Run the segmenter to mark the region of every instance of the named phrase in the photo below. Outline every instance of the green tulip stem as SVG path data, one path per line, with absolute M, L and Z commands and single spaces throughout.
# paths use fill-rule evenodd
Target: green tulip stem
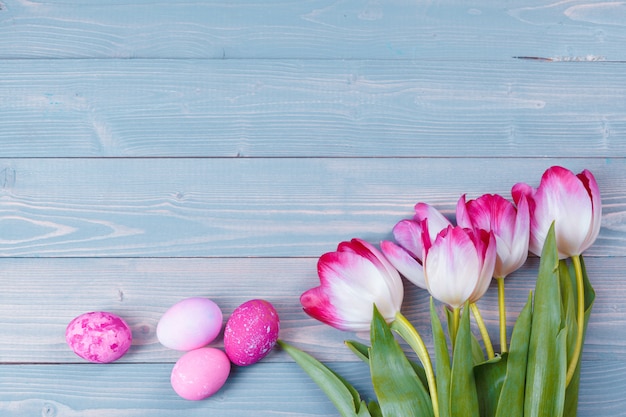
M 580 255 L 571 256 L 574 267 L 576 277 L 577 295 L 577 325 L 578 329 L 576 337 L 576 343 L 574 351 L 567 370 L 566 379 L 566 387 L 568 386 L 572 379 L 578 365 L 580 355 L 582 350 L 584 334 L 584 321 L 585 307 L 584 286 L 581 262 L 580 259 Z
M 475 303 L 471 303 L 470 308 L 475 318 L 483 340 L 485 347 L 487 353 L 488 359 L 493 359 L 495 356 L 492 344 L 486 327 L 479 310 Z
M 500 338 L 501 352 L 503 353 L 508 351 L 507 340 L 506 314 L 505 301 L 505 294 L 504 277 L 498 277 L 496 279 L 498 287 L 499 318 L 500 332 Z
M 457 335 L 460 324 L 460 311 L 461 311 L 459 307 L 454 307 L 452 311 L 452 318 L 451 329 L 449 330 L 452 347 L 454 349 L 456 341 L 456 335 Z
M 425 371 L 432 403 L 434 417 L 439 417 L 439 405 L 436 382 L 433 366 L 425 344 L 423 340 L 413 325 L 398 311 L 395 318 L 390 327 L 402 337 L 411 347 L 415 351 L 423 366 Z

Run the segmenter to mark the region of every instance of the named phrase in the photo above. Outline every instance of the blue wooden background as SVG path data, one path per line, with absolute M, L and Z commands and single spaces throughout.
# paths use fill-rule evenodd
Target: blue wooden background
M 598 293 L 584 350 L 579 417 L 626 416 L 626 236 L 626 3 L 621 1 L 469 0 L 156 1 L 152 0 L 0 0 L 0 411 L 0 416 L 89 417 L 244 416 L 336 416 L 333 406 L 285 353 L 277 350 L 256 366 L 233 369 L 232 377 L 216 396 L 200 403 L 181 400 L 169 386 L 169 371 L 180 354 L 162 347 L 155 338 L 156 323 L 167 307 L 187 296 L 212 297 L 228 316 L 238 304 L 255 297 L 273 302 L 282 318 L 281 337 L 324 360 L 366 393 L 371 393 L 367 369 L 341 343 L 353 337 L 320 324 L 300 312 L 299 293 L 317 284 L 316 259 L 342 241 L 358 236 L 374 243 L 389 237 L 392 225 L 411 214 L 414 203 L 425 200 L 452 215 L 456 199 L 464 192 L 471 199 L 489 191 L 507 195 L 514 182 L 537 184 L 543 170 L 556 163 L 577 172 L 587 167 L 595 174 L 601 188 L 604 212 L 600 238 L 586 254 L 589 273 Z M 121 361 L 106 366 L 83 363 L 64 343 L 64 328 L 75 315 L 94 310 L 110 310 L 126 318 L 134 332 L 134 346 Z M 538 260 L 534 259 L 507 281 L 510 324 L 531 290 Z M 404 309 L 428 342 L 427 294 L 408 285 Z M 480 303 L 491 330 L 496 335 L 495 295 L 492 290 Z

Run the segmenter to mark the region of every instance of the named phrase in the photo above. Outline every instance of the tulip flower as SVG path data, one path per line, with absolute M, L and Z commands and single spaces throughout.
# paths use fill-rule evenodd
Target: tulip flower
M 494 232 L 496 243 L 496 262 L 494 272 L 494 277 L 503 278 L 521 267 L 527 259 L 529 245 L 530 221 L 528 204 L 525 197 L 521 197 L 517 208 L 509 201 L 499 195 L 486 194 L 475 200 L 466 201 L 465 194 L 458 200 L 456 216 L 458 225 L 465 228 L 482 229 Z
M 465 194 L 458 201 L 456 214 L 458 224 L 463 227 L 478 229 L 482 229 L 493 232 L 496 240 L 496 260 L 494 273 L 498 286 L 500 321 L 500 341 L 502 353 L 507 351 L 506 318 L 506 312 L 504 290 L 504 278 L 524 264 L 528 255 L 530 232 L 530 217 L 528 204 L 524 195 L 520 197 L 517 209 L 508 199 L 496 194 L 485 194 L 477 199 L 466 202 Z
M 434 242 L 430 244 L 425 240 L 425 248 L 424 271 L 427 288 L 433 297 L 445 303 L 454 308 L 460 308 L 466 301 L 475 302 L 482 297 L 488 288 L 494 271 L 496 255 L 495 238 L 493 232 L 488 232 L 481 230 L 466 229 L 459 226 L 449 226 L 438 234 Z
M 381 250 L 389 261 L 404 277 L 417 286 L 426 290 L 422 262 L 423 255 L 422 232 L 422 222 L 427 221 L 430 238 L 433 241 L 439 231 L 451 225 L 451 224 L 436 208 L 424 203 L 418 203 L 415 207 L 415 214 L 413 219 L 408 219 L 402 220 L 395 225 L 392 231 L 394 237 L 395 243 L 391 241 L 381 241 Z
M 335 252 L 330 252 L 321 256 L 318 262 L 318 273 L 321 285 L 308 290 L 302 294 L 300 300 L 305 312 L 312 317 L 337 329 L 353 331 L 366 331 L 370 329 L 374 304 L 387 322 L 391 322 L 400 311 L 404 293 L 402 281 L 398 272 L 389 262 L 380 251 L 370 244 L 360 239 L 353 239 L 349 242 L 341 242 Z
M 523 195 L 528 200 L 531 214 L 530 243 L 529 249 L 533 254 L 540 256 L 546 236 L 553 220 L 555 224 L 556 241 L 560 259 L 563 259 L 581 254 L 593 244 L 599 233 L 601 220 L 601 204 L 599 188 L 595 179 L 591 172 L 586 169 L 577 175 L 560 166 L 553 166 L 544 172 L 539 187 L 535 189 L 525 183 L 518 183 L 511 189 L 515 202 L 519 205 Z
M 321 285 L 303 293 L 300 300 L 305 312 L 314 318 L 341 330 L 362 331 L 370 330 L 375 305 L 377 311 L 388 323 L 392 322 L 416 352 L 423 365 L 433 402 L 433 409 L 437 411 L 437 390 L 433 368 L 424 343 L 421 337 L 400 311 L 404 293 L 402 281 L 399 273 L 375 247 L 359 239 L 353 239 L 349 242 L 341 242 L 336 252 L 327 253 L 321 256 L 318 262 L 318 273 Z
M 423 234 L 424 252 L 424 272 L 427 289 L 434 298 L 452 307 L 454 320 L 452 324 L 452 330 L 453 340 L 458 324 L 460 307 L 468 302 L 472 305 L 481 298 L 488 288 L 492 278 L 496 259 L 496 246 L 494 233 L 476 229 L 466 229 L 459 226 L 450 226 L 438 233 L 435 240 L 431 242 L 427 231 Z M 480 330 L 485 336 L 487 331 Z M 473 309 L 476 315 L 477 310 Z
M 590 171 L 584 170 L 577 175 L 564 167 L 552 166 L 544 172 L 537 190 L 524 183 L 515 184 L 512 189 L 513 198 L 517 202 L 526 197 L 529 202 L 531 221 L 530 251 L 537 255 L 541 254 L 548 231 L 553 223 L 559 259 L 571 258 L 575 269 L 577 292 L 577 327 L 576 344 L 567 370 L 566 384 L 570 383 L 576 370 L 583 343 L 584 333 L 584 285 L 581 261 L 581 254 L 594 243 L 599 233 L 601 221 L 601 202 L 598 184 Z

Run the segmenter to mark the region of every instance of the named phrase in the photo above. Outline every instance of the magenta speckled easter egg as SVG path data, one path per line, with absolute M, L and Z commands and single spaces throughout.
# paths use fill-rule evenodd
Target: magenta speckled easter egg
M 66 340 L 71 349 L 80 357 L 91 362 L 98 363 L 108 363 L 116 360 L 122 357 L 128 350 L 132 343 L 132 334 L 130 328 L 123 319 L 114 314 L 106 312 L 89 312 L 81 315 L 73 319 L 68 325 L 66 329 Z
M 227 322 L 224 333 L 224 347 L 227 355 L 234 364 L 241 366 L 247 366 L 257 362 L 266 356 L 275 345 L 279 334 L 279 317 L 273 305 L 265 300 L 256 299 L 245 302 L 234 310 Z
M 222 312 L 218 305 L 210 299 L 202 297 L 192 297 L 181 300 L 169 308 L 163 315 L 157 325 L 156 334 L 160 343 L 171 349 L 182 351 L 188 351 L 204 347 L 213 341 L 221 331 L 223 320 Z
M 184 399 L 196 401 L 204 399 L 209 397 L 216 393 L 225 383 L 230 373 L 230 361 L 224 352 L 215 348 L 200 348 L 186 353 L 177 361 L 171 372 L 171 385 L 175 392 Z

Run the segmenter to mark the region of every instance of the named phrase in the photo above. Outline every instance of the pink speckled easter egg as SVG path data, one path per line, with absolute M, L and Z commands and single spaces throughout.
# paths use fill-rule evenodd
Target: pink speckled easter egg
M 234 364 L 241 366 L 246 366 L 257 362 L 266 356 L 275 345 L 279 334 L 279 317 L 273 305 L 265 300 L 256 299 L 245 302 L 235 309 L 226 324 L 224 335 L 224 347 L 227 355 Z
M 182 351 L 190 351 L 207 345 L 213 341 L 221 331 L 223 320 L 222 312 L 218 305 L 210 299 L 202 297 L 192 297 L 181 300 L 169 308 L 163 315 L 157 325 L 156 334 L 160 343 L 171 349 Z
M 73 319 L 68 325 L 66 329 L 66 340 L 71 349 L 80 357 L 91 362 L 98 363 L 108 363 L 116 360 L 122 357 L 128 350 L 132 343 L 132 334 L 130 328 L 123 319 L 114 314 L 106 312 L 89 312 L 81 315 Z
M 196 401 L 204 399 L 209 397 L 216 393 L 225 383 L 230 373 L 230 361 L 224 352 L 215 348 L 200 348 L 186 353 L 177 361 L 171 372 L 171 384 L 175 392 L 184 399 Z

